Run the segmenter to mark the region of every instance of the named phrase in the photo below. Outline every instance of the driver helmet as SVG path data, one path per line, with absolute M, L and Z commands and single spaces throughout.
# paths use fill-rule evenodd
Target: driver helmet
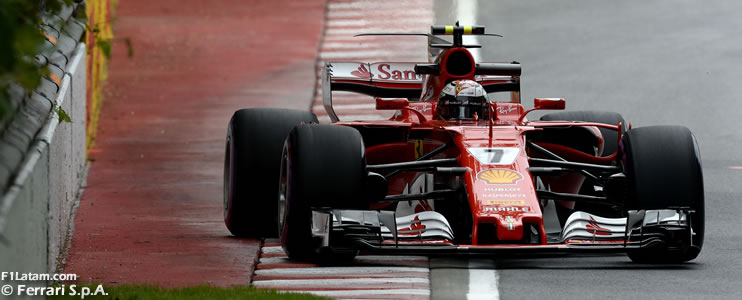
M 480 84 L 472 80 L 455 80 L 445 85 L 440 95 L 437 107 L 437 112 L 440 118 L 446 120 L 475 120 L 488 119 L 489 115 L 489 105 L 487 93 Z

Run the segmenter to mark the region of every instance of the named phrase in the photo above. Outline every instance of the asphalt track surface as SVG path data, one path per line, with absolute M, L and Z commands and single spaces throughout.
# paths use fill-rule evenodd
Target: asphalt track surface
M 620 112 L 634 127 L 669 124 L 682 125 L 691 129 L 698 141 L 702 157 L 706 202 L 706 237 L 703 251 L 695 261 L 680 265 L 636 265 L 625 256 L 525 259 L 480 259 L 473 262 L 465 258 L 441 261 L 431 260 L 431 281 L 433 299 L 464 297 L 471 275 L 470 267 L 480 270 L 496 270 L 499 297 L 503 299 L 628 298 L 688 299 L 739 298 L 742 293 L 742 274 L 740 216 L 742 205 L 742 155 L 739 117 L 742 110 L 741 94 L 742 62 L 742 20 L 737 13 L 742 10 L 741 1 L 542 1 L 478 1 L 474 18 L 490 32 L 503 34 L 505 38 L 481 38 L 484 49 L 480 54 L 484 61 L 519 61 L 523 64 L 522 101 L 529 108 L 534 97 L 566 97 L 568 110 L 603 110 Z M 456 11 L 447 1 L 436 1 L 436 23 L 451 23 Z M 438 274 L 447 274 L 442 280 Z

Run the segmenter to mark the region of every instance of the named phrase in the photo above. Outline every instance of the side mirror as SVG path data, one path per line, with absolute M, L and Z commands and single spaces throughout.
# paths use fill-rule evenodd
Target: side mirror
M 534 106 L 533 110 L 565 110 L 565 100 L 562 98 L 534 98 Z
M 566 105 L 565 99 L 561 98 L 534 98 L 534 107 L 524 112 L 519 118 L 518 123 L 521 124 L 526 115 L 532 111 L 537 110 L 564 110 Z
M 375 98 L 376 104 L 376 109 L 379 110 L 397 110 L 404 109 L 409 107 L 409 103 L 408 99 L 402 98 L 395 99 L 389 100 L 384 100 L 380 98 Z

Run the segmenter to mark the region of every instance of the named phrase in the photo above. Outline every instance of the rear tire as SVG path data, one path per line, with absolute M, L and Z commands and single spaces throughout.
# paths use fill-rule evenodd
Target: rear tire
M 317 117 L 310 112 L 285 109 L 254 108 L 235 111 L 229 124 L 226 143 L 224 171 L 224 221 L 230 232 L 235 236 L 255 238 L 268 238 L 277 237 L 278 219 L 276 203 L 276 189 L 284 140 L 294 126 L 304 123 L 317 123 Z
M 312 208 L 339 209 L 368 209 L 368 202 L 364 196 L 364 185 L 368 175 L 365 164 L 365 148 L 360 134 L 355 128 L 333 125 L 302 125 L 295 128 L 286 140 L 283 152 L 283 159 L 281 167 L 279 201 L 281 224 L 280 234 L 282 246 L 289 258 L 295 260 L 314 260 L 327 258 L 329 249 L 320 252 L 320 240 L 312 237 Z M 351 249 L 342 253 L 342 259 L 351 259 L 357 253 Z
M 622 141 L 624 170 L 628 179 L 629 196 L 626 205 L 627 210 L 667 209 L 674 207 L 689 207 L 695 211 L 690 218 L 693 232 L 696 234 L 686 241 L 681 240 L 671 241 L 682 246 L 640 249 L 628 254 L 632 261 L 642 263 L 679 263 L 689 261 L 697 257 L 701 250 L 704 238 L 704 201 L 703 182 L 700 156 L 696 141 L 689 129 L 679 126 L 653 126 L 633 129 L 626 133 Z

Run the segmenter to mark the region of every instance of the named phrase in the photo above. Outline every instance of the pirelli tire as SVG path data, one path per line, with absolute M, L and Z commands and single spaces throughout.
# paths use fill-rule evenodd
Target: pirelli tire
M 278 219 L 276 200 L 282 149 L 285 139 L 294 126 L 301 124 L 317 123 L 317 117 L 311 112 L 287 109 L 258 108 L 236 110 L 229 123 L 226 140 L 224 167 L 224 222 L 234 236 L 256 238 L 270 238 L 277 237 Z
M 312 235 L 312 209 L 368 209 L 368 204 L 363 195 L 365 182 L 368 175 L 365 162 L 365 147 L 360 133 L 355 128 L 333 125 L 301 125 L 294 128 L 287 138 L 284 146 L 280 177 L 279 204 L 281 222 L 280 237 L 282 247 L 291 260 L 311 260 L 326 259 L 328 254 L 347 259 L 354 257 L 357 251 L 351 249 L 332 254 L 327 247 L 322 248 L 320 244 L 321 240 Z
M 564 111 L 562 112 L 549 113 L 541 117 L 541 120 L 548 121 L 576 121 L 600 123 L 616 125 L 621 122 L 625 128 L 626 122 L 620 114 L 614 112 L 602 111 Z M 618 147 L 618 133 L 617 131 L 605 128 L 598 128 L 603 136 L 604 142 L 604 148 L 601 156 L 608 156 L 614 153 Z
M 694 211 L 689 218 L 693 233 L 674 235 L 667 245 L 660 247 L 647 247 L 628 253 L 633 262 L 646 263 L 681 263 L 695 259 L 701 251 L 704 239 L 705 213 L 703 180 L 700 156 L 696 140 L 688 128 L 680 126 L 649 126 L 630 130 L 624 136 L 620 145 L 623 149 L 623 167 L 627 177 L 629 194 L 626 201 L 626 208 L 630 210 L 644 210 L 671 209 L 681 207 L 688 207 Z

